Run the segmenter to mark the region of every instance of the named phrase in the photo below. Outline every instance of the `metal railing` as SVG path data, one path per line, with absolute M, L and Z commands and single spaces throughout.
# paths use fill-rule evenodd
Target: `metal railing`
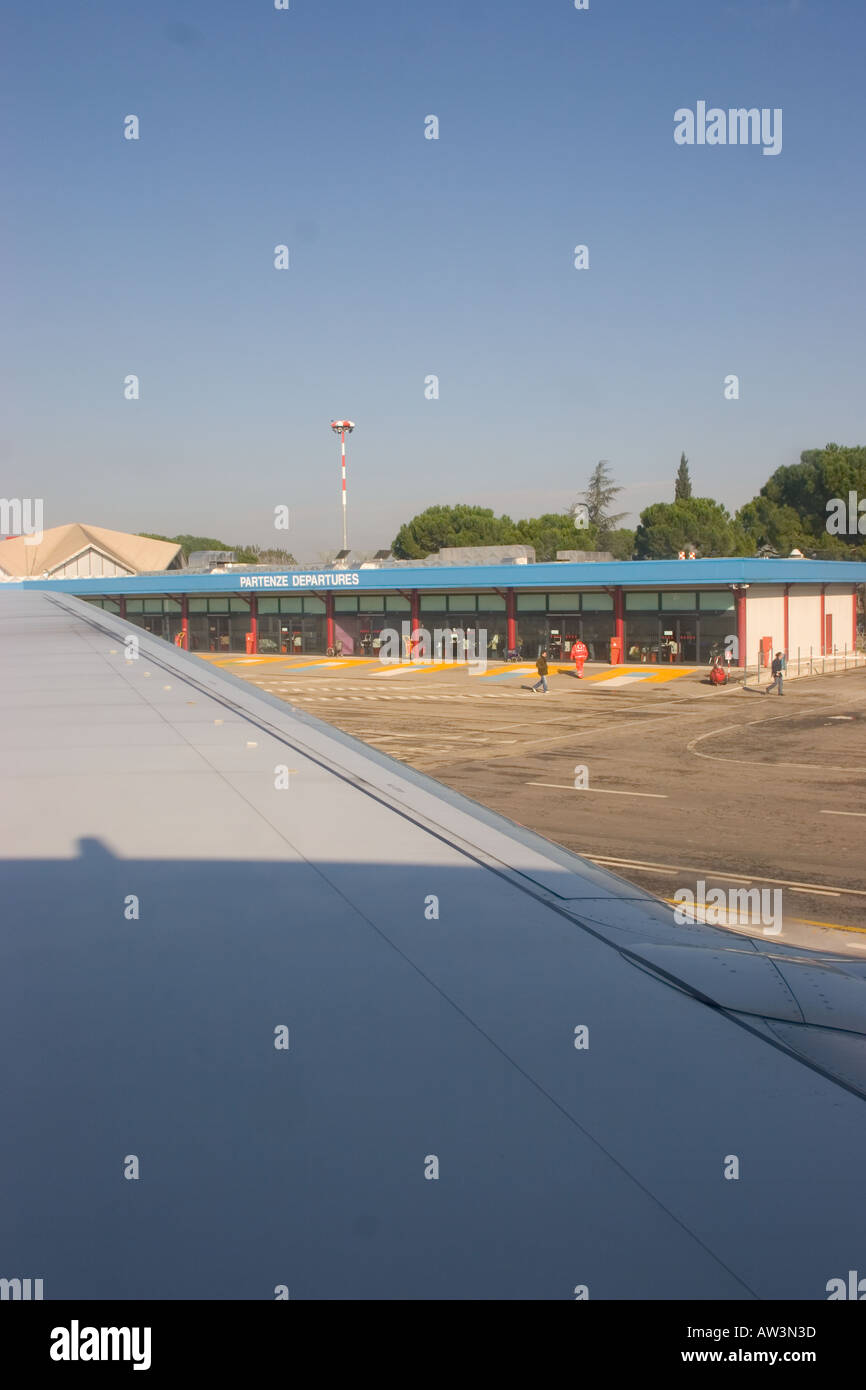
M 787 657 L 782 676 L 811 676 L 828 674 L 828 665 L 830 675 L 839 670 L 845 671 L 866 664 L 866 653 L 858 643 L 857 648 L 851 648 L 846 644 L 840 652 L 835 643 L 831 652 L 815 653 L 814 648 L 810 646 L 807 656 L 798 646 L 795 658 L 791 656 Z M 754 675 L 756 684 L 760 686 L 763 673 L 770 675 L 769 668 L 762 665 L 760 647 Z M 744 669 L 743 684 L 748 685 L 750 677 L 750 670 L 748 666 Z

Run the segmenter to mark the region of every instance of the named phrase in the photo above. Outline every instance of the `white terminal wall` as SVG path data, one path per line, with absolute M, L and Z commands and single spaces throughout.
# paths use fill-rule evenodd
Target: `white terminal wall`
M 804 658 L 821 654 L 821 585 L 798 585 L 791 588 L 789 603 L 789 629 L 788 652 L 790 659 L 794 659 L 799 655 Z
M 756 664 L 761 637 L 772 637 L 773 652 L 784 649 L 784 585 L 762 585 L 759 589 L 752 585 L 746 595 L 746 641 L 747 645 L 746 664 Z
M 825 599 L 825 613 L 832 616 L 832 629 L 831 650 L 835 648 L 837 652 L 844 651 L 846 647 L 850 650 L 854 647 L 854 598 L 851 586 L 839 585 L 827 585 Z

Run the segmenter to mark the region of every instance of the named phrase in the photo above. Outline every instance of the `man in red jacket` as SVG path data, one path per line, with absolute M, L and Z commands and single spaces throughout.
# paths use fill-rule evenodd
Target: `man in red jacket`
M 581 639 L 577 638 L 571 647 L 570 654 L 572 660 L 574 661 L 577 678 L 583 678 L 583 665 L 588 656 L 588 649 Z

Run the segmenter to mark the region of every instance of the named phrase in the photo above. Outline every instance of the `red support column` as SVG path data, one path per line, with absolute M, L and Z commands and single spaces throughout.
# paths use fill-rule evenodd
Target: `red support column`
M 822 656 L 826 655 L 825 626 L 826 609 L 825 600 L 825 586 L 822 585 L 820 599 L 820 653 Z
M 857 595 L 856 590 L 852 594 L 852 651 L 856 650 L 857 640 Z
M 327 592 L 325 596 L 326 608 L 326 648 L 332 652 L 335 648 L 334 596 L 332 592 Z
M 516 599 L 514 590 L 510 587 L 506 592 L 506 623 L 507 627 L 506 644 L 507 650 L 517 650 L 518 641 L 516 611 Z
M 122 619 L 126 619 L 127 614 L 126 611 L 126 595 L 118 595 L 119 611 L 119 615 Z
M 625 662 L 625 631 L 624 608 L 624 596 L 622 586 L 617 586 L 614 591 L 614 608 L 615 636 L 619 643 L 619 663 Z
M 746 609 L 746 591 L 738 588 L 735 593 L 738 651 L 738 667 L 745 668 L 747 664 L 746 640 L 747 636 Z
M 784 650 L 787 656 L 789 649 L 789 598 L 790 586 L 786 585 L 784 591 Z
M 412 590 L 410 594 L 410 617 L 411 625 L 410 638 L 414 638 L 414 634 L 420 627 L 420 604 L 419 595 L 417 590 Z
M 188 597 L 185 593 L 181 599 L 182 617 L 181 621 L 182 639 L 182 646 L 184 650 L 190 651 L 189 624 L 189 608 Z
M 258 652 L 258 636 L 257 621 L 258 617 L 257 596 L 255 594 L 250 596 L 249 602 L 250 606 L 250 622 L 251 646 L 253 654 Z

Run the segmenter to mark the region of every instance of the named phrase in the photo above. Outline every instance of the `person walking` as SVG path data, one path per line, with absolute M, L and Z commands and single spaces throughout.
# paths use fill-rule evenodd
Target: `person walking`
M 539 674 L 539 679 L 534 686 L 530 687 L 530 693 L 535 693 L 541 688 L 542 693 L 548 693 L 548 664 L 546 651 L 542 651 L 538 657 L 536 662 L 536 666 Z
M 783 679 L 785 666 L 784 661 L 783 654 L 780 650 L 776 655 L 772 663 L 771 671 L 773 680 L 764 693 L 769 694 L 777 686 L 780 697 L 783 693 Z
M 583 676 L 583 665 L 589 654 L 587 647 L 580 638 L 576 638 L 570 650 L 570 656 L 575 665 L 576 677 L 582 680 Z

